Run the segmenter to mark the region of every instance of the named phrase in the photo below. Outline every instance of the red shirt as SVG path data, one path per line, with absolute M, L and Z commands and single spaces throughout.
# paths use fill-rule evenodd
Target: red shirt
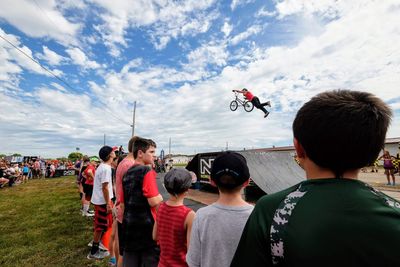
M 187 245 L 186 230 L 184 226 L 185 220 L 191 209 L 183 205 L 179 206 L 170 206 L 166 203 L 162 203 L 159 208 L 157 216 L 157 234 L 161 253 L 158 267 L 169 267 L 188 266 L 186 262 Z
M 243 94 L 246 99 L 250 101 L 253 101 L 251 100 L 255 97 L 254 96 L 250 91 L 247 91 L 247 92 Z
M 123 216 L 123 212 L 121 208 L 120 207 L 120 203 L 124 203 L 124 193 L 123 189 L 122 180 L 123 177 L 129 169 L 133 166 L 135 162 L 133 158 L 124 158 L 120 163 L 117 168 L 116 173 L 116 194 L 117 202 L 116 200 L 117 217 L 117 221 L 122 224 Z
M 149 170 L 151 171 L 147 172 L 145 176 L 144 176 L 142 188 L 143 194 L 146 198 L 151 198 L 156 196 L 159 195 L 158 187 L 156 181 L 156 177 L 157 175 L 155 171 L 153 170 Z M 156 207 L 151 207 L 151 210 L 154 220 L 156 220 Z
M 34 169 L 39 170 L 40 168 L 40 164 L 37 160 L 34 164 Z
M 88 172 L 89 172 L 90 169 L 93 175 L 94 178 L 95 176 L 95 167 L 92 165 L 90 163 L 84 171 L 85 183 L 85 184 L 92 185 L 94 184 L 94 180 L 93 178 L 89 176 Z

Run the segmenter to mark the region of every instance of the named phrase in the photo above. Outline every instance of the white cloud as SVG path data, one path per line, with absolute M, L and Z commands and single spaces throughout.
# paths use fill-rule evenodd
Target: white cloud
M 87 8 L 87 4 L 84 1 L 80 0 L 58 0 L 57 3 L 57 5 L 61 7 L 63 9 L 74 9 L 72 8 L 79 9 L 83 9 Z
M 235 10 L 238 6 L 245 5 L 253 2 L 256 0 L 232 0 L 230 7 L 231 7 L 231 10 Z
M 37 54 L 37 58 L 42 59 L 46 61 L 51 65 L 60 65 L 64 60 L 65 62 L 66 58 L 58 54 L 52 50 L 47 47 L 48 46 L 43 46 L 43 54 Z
M 262 31 L 262 26 L 258 25 L 253 25 L 246 30 L 246 31 L 239 34 L 235 36 L 230 40 L 230 44 L 233 45 L 235 45 L 253 35 L 257 34 Z
M 59 156 L 72 151 L 78 146 L 94 155 L 102 144 L 103 132 L 110 139 L 109 144 L 127 144 L 131 130 L 128 125 L 132 118 L 132 102 L 137 101 L 136 131 L 138 135 L 153 138 L 158 144 L 159 149 L 168 148 L 168 138 L 172 138 L 172 153 L 193 153 L 207 150 L 214 151 L 224 149 L 227 141 L 231 149 L 238 149 L 279 145 L 290 145 L 292 137 L 291 124 L 298 108 L 311 97 L 321 91 L 339 88 L 368 91 L 376 94 L 397 110 L 388 137 L 400 136 L 399 98 L 398 87 L 400 83 L 400 57 L 398 50 L 400 31 L 398 20 L 399 3 L 392 1 L 371 1 L 359 6 L 352 1 L 340 1 L 338 12 L 330 12 L 330 2 L 323 2 L 327 5 L 308 8 L 279 8 L 280 23 L 292 15 L 309 18 L 321 13 L 328 19 L 320 23 L 321 31 L 308 33 L 296 43 L 265 48 L 260 48 L 253 42 L 247 47 L 229 51 L 229 34 L 224 41 L 211 37 L 211 41 L 199 40 L 202 45 L 186 54 L 187 62 L 177 66 L 153 65 L 144 58 L 134 58 L 123 66 L 118 71 L 111 69 L 103 74 L 104 83 L 97 81 L 89 81 L 91 93 L 73 94 L 54 84 L 56 89 L 41 88 L 31 94 L 40 102 L 36 103 L 9 96 L 0 90 L 0 106 L 6 110 L 0 113 L 3 133 L 0 137 L 0 143 L 4 144 L 7 151 L 14 152 L 12 145 L 21 147 L 44 146 L 49 154 Z M 271 115 L 266 120 L 258 109 L 248 114 L 241 108 L 234 112 L 229 110 L 229 104 L 233 97 L 231 90 L 248 87 L 263 101 L 272 100 Z M 0 77 L 17 77 L 24 69 L 11 60 L 10 49 L 0 48 Z M 251 30 L 232 37 L 231 42 L 239 42 L 249 38 Z M 79 50 L 75 59 L 81 65 L 90 60 Z M 215 65 L 224 69 L 220 72 L 214 70 Z M 23 92 L 15 92 L 16 97 Z M 19 131 L 26 136 L 18 136 Z M 126 124 L 112 116 L 122 119 Z M 336 14 L 334 20 L 330 14 Z M 99 104 L 98 99 L 106 104 Z M 171 35 L 154 35 L 158 37 Z
M 85 69 L 97 69 L 101 67 L 101 65 L 95 61 L 91 60 L 89 60 L 85 53 L 83 51 L 76 47 L 72 48 L 70 48 L 65 51 L 69 54 L 69 55 L 71 58 L 73 63 L 80 66 Z
M 261 8 L 256 14 L 256 17 L 272 17 L 276 15 L 276 12 L 274 11 L 267 11 L 269 10 L 265 7 Z
M 93 0 L 92 2 L 106 10 L 100 17 L 104 23 L 95 26 L 95 29 L 99 32 L 103 39 L 106 46 L 110 48 L 111 55 L 116 56 L 120 56 L 120 46 L 127 47 L 127 43 L 125 36 L 128 29 L 142 27 L 151 36 L 155 48 L 159 50 L 164 49 L 170 40 L 180 36 L 193 35 L 206 32 L 209 28 L 212 21 L 219 15 L 214 12 L 209 12 L 208 9 L 214 4 L 215 0 L 191 0 L 177 3 L 172 1 L 158 1 L 154 0 L 148 1 L 141 0 L 117 1 Z
M 189 62 L 189 65 L 185 65 L 185 70 L 190 64 L 189 69 L 202 69 L 209 65 L 215 65 L 220 67 L 226 65 L 229 53 L 225 44 L 224 43 L 220 44 L 215 42 L 212 42 L 205 44 L 198 48 L 190 52 L 187 57 Z
M 20 38 L 15 35 L 5 33 L 0 27 L 0 35 L 17 47 L 20 50 L 18 50 L 10 44 L 4 40 L 0 38 L 0 57 L 3 61 L 0 61 L 0 80 L 2 81 L 3 85 L 10 89 L 12 89 L 19 84 L 20 75 L 24 69 L 34 73 L 48 76 L 52 75 L 46 71 L 39 65 L 28 57 L 32 58 L 37 61 L 34 56 L 30 48 L 22 44 L 19 39 Z M 63 74 L 61 70 L 51 70 L 49 67 L 48 69 L 57 75 L 61 75 Z
M 229 21 L 225 21 L 221 29 L 221 30 L 224 34 L 225 36 L 229 36 L 233 28 L 234 27 L 227 22 Z
M 347 14 L 365 6 L 368 5 L 368 1 L 358 0 L 349 1 L 343 0 L 283 0 L 277 3 L 276 8 L 280 18 L 292 15 L 313 16 L 317 16 L 322 18 L 333 19 Z
M 44 1 L 38 1 L 37 4 L 33 1 L 25 0 L 2 0 L 0 3 L 0 18 L 2 18 L 23 32 L 28 36 L 33 37 L 49 37 L 64 45 L 77 44 L 76 37 L 81 26 L 77 23 L 73 23 L 67 20 L 60 11 L 57 10 L 56 4 L 54 0 Z

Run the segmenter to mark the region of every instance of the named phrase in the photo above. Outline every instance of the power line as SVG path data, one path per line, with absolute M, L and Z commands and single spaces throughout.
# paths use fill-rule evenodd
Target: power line
M 30 56 L 18 47 L 15 45 L 10 41 L 1 35 L 0 34 L 0 38 L 1 38 L 9 44 L 20 52 L 31 60 L 37 64 L 47 72 L 49 73 L 64 84 L 68 87 L 73 90 L 75 90 L 71 85 L 62 79 L 57 75 L 45 67 L 36 60 Z
M 51 74 L 53 76 L 58 80 L 74 91 L 76 91 L 76 89 L 63 79 L 53 72 L 45 67 L 39 62 L 26 53 L 17 46 L 15 45 L 10 41 L 1 35 L 0 34 L 0 38 L 7 42 L 9 44 L 18 51 L 37 64 L 43 69 L 47 72 Z M 127 122 L 114 115 L 111 110 L 108 113 L 113 117 L 121 122 L 130 126 L 130 123 Z M 98 101 L 105 106 L 104 107 L 104 108 L 108 108 L 106 104 L 99 100 L 96 101 Z
M 34 1 L 36 5 L 41 11 L 49 20 L 53 25 L 56 25 L 56 23 L 54 23 L 54 21 L 46 14 L 48 13 L 44 11 L 37 2 L 36 0 L 34 0 Z

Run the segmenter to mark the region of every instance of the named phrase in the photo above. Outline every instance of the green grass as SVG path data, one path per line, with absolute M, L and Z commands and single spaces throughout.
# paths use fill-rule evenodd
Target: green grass
M 86 259 L 89 249 L 86 244 L 92 239 L 93 219 L 82 217 L 79 211 L 80 205 L 78 192 L 74 177 L 62 177 L 52 179 L 30 180 L 25 184 L 0 189 L 0 266 L 107 266 L 107 259 L 100 261 L 94 261 Z
M 186 167 L 187 165 L 187 163 L 173 163 L 173 166 L 176 167 Z

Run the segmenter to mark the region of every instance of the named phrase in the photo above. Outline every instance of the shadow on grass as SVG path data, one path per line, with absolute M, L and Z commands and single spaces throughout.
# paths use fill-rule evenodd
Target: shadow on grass
M 0 189 L 0 266 L 107 266 L 107 259 L 100 261 L 92 261 L 85 259 L 89 250 L 87 244 L 92 238 L 92 232 L 93 220 L 81 216 L 79 211 L 80 207 L 79 196 L 74 176 L 50 179 L 30 180 L 25 184 Z

